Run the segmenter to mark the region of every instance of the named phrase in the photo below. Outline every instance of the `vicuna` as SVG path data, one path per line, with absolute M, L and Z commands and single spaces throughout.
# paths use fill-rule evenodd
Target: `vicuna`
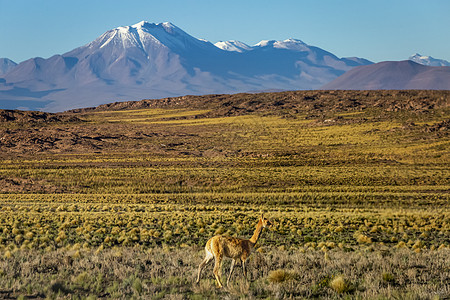
M 233 237 L 218 235 L 213 237 L 207 241 L 205 248 L 206 255 L 198 269 L 197 283 L 200 281 L 201 273 L 204 267 L 214 258 L 215 260 L 214 270 L 213 271 L 219 287 L 223 287 L 221 280 L 221 266 L 223 257 L 228 257 L 232 259 L 230 271 L 227 280 L 227 287 L 232 274 L 237 259 L 240 260 L 242 265 L 244 276 L 247 280 L 247 276 L 245 263 L 258 240 L 264 227 L 271 226 L 271 222 L 262 214 L 258 222 L 253 235 L 249 240 Z

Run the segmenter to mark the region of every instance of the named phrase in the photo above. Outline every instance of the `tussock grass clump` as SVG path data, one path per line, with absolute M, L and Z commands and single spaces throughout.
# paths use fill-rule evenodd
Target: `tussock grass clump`
M 356 238 L 358 243 L 362 244 L 366 243 L 368 244 L 372 243 L 372 239 L 369 237 L 363 234 L 358 234 Z
M 353 288 L 349 281 L 342 276 L 343 275 L 339 275 L 335 277 L 329 282 L 329 287 L 335 291 L 337 293 L 347 293 L 352 291 L 354 289 Z
M 6 250 L 4 253 L 3 257 L 7 259 L 12 258 L 13 255 L 12 254 L 10 250 Z
M 400 241 L 397 245 L 393 246 L 396 248 L 400 248 L 398 249 L 403 248 L 407 248 L 407 246 L 405 242 L 404 241 Z
M 283 269 L 278 269 L 269 272 L 268 277 L 269 282 L 274 283 L 281 283 L 294 278 L 294 274 Z

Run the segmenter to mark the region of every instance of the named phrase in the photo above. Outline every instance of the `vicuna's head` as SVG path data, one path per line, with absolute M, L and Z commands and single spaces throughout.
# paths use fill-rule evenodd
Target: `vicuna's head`
M 272 224 L 269 219 L 268 220 L 265 216 L 264 218 L 264 214 L 262 214 L 259 221 L 260 221 L 263 227 L 264 228 L 272 225 Z

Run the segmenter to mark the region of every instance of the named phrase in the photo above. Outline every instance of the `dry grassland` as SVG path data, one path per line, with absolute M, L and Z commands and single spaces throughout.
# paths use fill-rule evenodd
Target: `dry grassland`
M 287 298 L 304 299 L 448 299 L 450 295 L 450 136 L 450 93 L 427 91 L 305 91 L 284 93 L 194 96 L 113 104 L 60 114 L 0 112 L 0 298 L 19 299 L 194 299 Z M 261 211 L 275 224 L 263 233 L 248 265 L 249 281 L 243 280 L 240 268 L 234 273 L 231 285 L 223 290 L 216 288 L 211 265 L 206 268 L 199 285 L 194 283 L 196 270 L 204 255 L 203 246 L 215 233 L 250 238 Z M 222 276 L 229 270 L 229 261 L 225 261 Z

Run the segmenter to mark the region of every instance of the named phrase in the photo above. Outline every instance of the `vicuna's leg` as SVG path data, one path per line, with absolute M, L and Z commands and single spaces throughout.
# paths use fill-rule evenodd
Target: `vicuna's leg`
M 229 277 L 228 275 L 227 282 L 227 287 L 228 285 L 233 272 L 236 261 L 235 259 L 232 259 L 230 270 Z
M 215 262 L 214 271 L 213 269 L 214 274 L 219 286 L 219 288 L 222 288 L 223 286 L 221 282 L 221 270 L 222 258 L 223 258 L 222 254 L 217 254 L 215 257 Z
M 206 251 L 206 256 L 200 265 L 199 265 L 198 269 L 197 284 L 200 281 L 201 273 L 204 267 L 212 260 L 214 256 L 208 251 Z
M 242 260 L 242 265 L 244 278 L 247 280 L 247 275 L 245 263 L 245 260 Z

